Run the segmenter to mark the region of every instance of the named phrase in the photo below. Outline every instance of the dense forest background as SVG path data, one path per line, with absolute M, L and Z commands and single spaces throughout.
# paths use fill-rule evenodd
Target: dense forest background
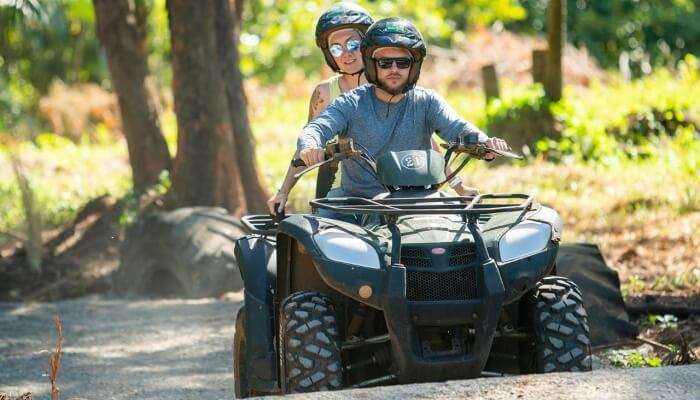
M 93 6 L 91 0 L 6 0 L 0 9 L 0 114 L 0 130 L 26 135 L 42 124 L 36 117 L 39 97 L 47 94 L 52 83 L 58 80 L 66 84 L 93 82 L 109 89 L 110 83 L 106 61 L 96 34 Z M 627 70 L 635 77 L 650 73 L 653 67 L 673 66 L 686 55 L 700 53 L 700 8 L 694 0 L 568 0 L 566 23 L 569 43 L 587 49 L 602 67 Z M 313 30 L 317 15 L 332 2 L 324 1 L 251 0 L 245 3 L 240 39 L 241 69 L 245 76 L 267 84 L 279 83 L 290 70 L 298 69 L 308 77 L 318 76 L 323 61 L 314 45 Z M 469 32 L 477 27 L 501 24 L 511 32 L 542 35 L 546 28 L 546 0 L 504 0 L 492 1 L 472 0 L 380 1 L 359 2 L 377 16 L 402 15 L 414 20 L 432 45 L 451 47 L 468 41 Z M 150 70 L 160 86 L 167 87 L 171 82 L 171 53 L 165 0 L 135 0 L 144 4 L 148 14 L 148 61 Z M 33 128 L 21 129 L 22 124 L 28 124 Z

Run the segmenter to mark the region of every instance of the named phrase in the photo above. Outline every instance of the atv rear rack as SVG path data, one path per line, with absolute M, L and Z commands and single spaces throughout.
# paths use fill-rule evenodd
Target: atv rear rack
M 278 222 L 277 218 L 267 215 L 250 215 L 242 217 L 242 222 L 245 227 L 249 232 L 253 234 L 257 234 L 267 236 L 271 235 L 274 236 L 277 234 Z

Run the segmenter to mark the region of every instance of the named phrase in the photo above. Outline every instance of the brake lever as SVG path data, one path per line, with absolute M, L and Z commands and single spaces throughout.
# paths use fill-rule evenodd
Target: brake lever
M 484 146 L 484 149 L 488 152 L 492 152 L 500 155 L 505 157 L 519 159 L 523 159 L 524 157 L 523 156 L 518 154 L 511 151 L 494 149 Z
M 483 155 L 486 153 L 491 152 L 505 157 L 517 159 L 523 159 L 523 156 L 508 150 L 499 150 L 486 146 L 482 143 L 477 143 L 464 145 L 458 142 L 452 142 L 448 143 L 441 143 L 441 147 L 448 149 L 454 149 L 460 152 L 467 153 L 471 156 L 476 158 L 483 159 Z
M 294 179 L 298 179 L 303 175 L 309 171 L 313 169 L 321 166 L 328 163 L 332 162 L 335 158 L 336 157 L 332 157 L 330 158 L 325 160 L 307 167 L 298 173 L 294 175 Z

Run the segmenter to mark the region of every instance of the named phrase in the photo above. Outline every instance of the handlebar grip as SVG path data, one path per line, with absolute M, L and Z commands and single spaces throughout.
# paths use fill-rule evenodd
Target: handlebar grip
M 292 166 L 297 167 L 303 167 L 307 166 L 305 162 L 301 159 L 299 158 L 297 159 L 293 159 L 292 162 Z
M 278 223 L 286 217 L 284 207 L 280 212 L 279 209 L 281 203 L 278 202 L 274 204 L 274 213 L 270 214 L 274 222 Z

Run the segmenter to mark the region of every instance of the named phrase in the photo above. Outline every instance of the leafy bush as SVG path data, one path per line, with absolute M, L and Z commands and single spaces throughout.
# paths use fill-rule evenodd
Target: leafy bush
M 629 114 L 627 120 L 627 126 L 622 128 L 618 127 L 613 127 L 609 132 L 630 145 L 639 145 L 644 143 L 651 138 L 663 136 L 675 136 L 681 128 L 686 128 L 697 129 L 698 125 L 694 120 L 689 117 L 687 111 L 683 110 L 669 109 L 659 109 L 655 107 L 650 108 L 634 113 Z
M 553 161 L 581 160 L 610 162 L 624 158 L 635 159 L 652 157 L 657 154 L 660 142 L 673 139 L 676 143 L 682 143 L 692 149 L 697 148 L 698 117 L 700 113 L 700 76 L 698 59 L 689 54 L 672 77 L 672 71 L 661 69 L 648 77 L 631 82 L 615 80 L 605 85 L 596 82 L 586 90 L 575 90 L 568 86 L 564 99 L 556 103 L 548 102 L 540 85 L 535 85 L 528 88 L 510 89 L 503 98 L 492 101 L 487 108 L 487 126 L 491 128 L 509 129 L 517 134 L 512 137 L 517 144 L 524 134 L 527 142 L 542 137 L 535 145 L 535 152 Z M 687 162 L 694 167 L 697 159 L 692 152 Z M 497 129 L 493 134 L 502 134 Z M 540 130 L 536 132 L 527 132 L 534 129 Z
M 659 367 L 663 364 L 661 360 L 658 356 L 644 354 L 637 350 L 613 350 L 606 353 L 613 366 L 624 368 L 653 367 Z
M 533 152 L 532 145 L 542 138 L 548 138 L 552 140 L 558 139 L 561 134 L 561 126 L 552 111 L 552 103 L 545 97 L 542 85 L 536 84 L 503 99 L 494 99 L 489 102 L 486 109 L 486 116 L 487 120 L 486 129 L 491 135 L 504 138 L 515 149 L 529 154 Z

